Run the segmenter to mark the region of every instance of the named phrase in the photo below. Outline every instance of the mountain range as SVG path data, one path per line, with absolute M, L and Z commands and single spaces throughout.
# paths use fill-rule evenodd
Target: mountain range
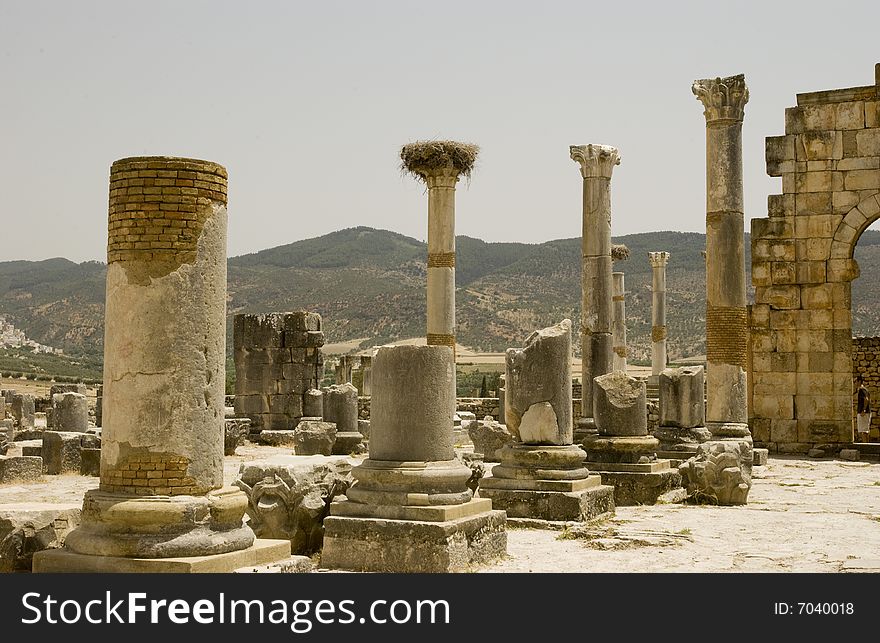
M 357 227 L 228 259 L 228 313 L 230 322 L 233 314 L 305 309 L 321 313 L 327 342 L 358 340 L 363 347 L 425 334 L 426 244 L 390 231 Z M 488 242 L 465 236 L 456 237 L 457 331 L 459 343 L 479 351 L 493 352 L 520 345 L 533 330 L 568 318 L 578 320 L 580 313 L 580 238 L 564 239 L 537 244 Z M 58 258 L 41 261 L 0 262 L 0 313 L 30 338 L 68 353 L 99 357 L 102 352 L 106 264 L 94 261 L 78 263 Z M 704 353 L 705 277 L 704 260 L 705 234 L 680 232 L 650 232 L 617 237 L 613 240 L 630 248 L 630 259 L 615 262 L 615 269 L 625 273 L 628 344 L 633 362 L 650 360 L 651 296 L 651 269 L 646 255 L 650 251 L 669 251 L 671 256 L 667 268 L 667 316 L 670 359 L 698 356 Z M 853 289 L 853 323 L 855 335 L 880 335 L 880 232 L 870 230 L 863 233 L 855 253 L 863 274 Z

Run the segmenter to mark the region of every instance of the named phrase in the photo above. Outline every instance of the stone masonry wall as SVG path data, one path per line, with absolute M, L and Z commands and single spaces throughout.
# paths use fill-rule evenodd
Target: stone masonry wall
M 871 439 L 880 436 L 880 337 L 859 337 L 853 339 L 852 357 L 853 367 L 853 389 L 852 406 L 854 419 L 857 407 L 857 385 L 854 380 L 861 374 L 871 397 L 871 406 L 873 414 L 871 424 Z
M 852 393 L 851 282 L 860 274 L 852 252 L 862 232 L 880 216 L 880 65 L 876 66 L 873 85 L 797 95 L 797 106 L 785 109 L 785 135 L 766 138 L 766 173 L 782 179 L 782 193 L 768 197 L 768 217 L 751 220 L 752 270 L 755 298 L 750 317 L 750 424 L 755 444 L 779 452 L 804 453 L 814 446 L 852 443 Z
M 303 395 L 309 388 L 317 388 L 323 371 L 323 357 L 320 349 L 324 342 L 320 314 L 303 311 L 257 315 L 241 314 L 234 317 L 233 335 L 236 376 L 234 406 L 236 416 L 250 418 L 254 430 L 294 430 L 303 414 Z

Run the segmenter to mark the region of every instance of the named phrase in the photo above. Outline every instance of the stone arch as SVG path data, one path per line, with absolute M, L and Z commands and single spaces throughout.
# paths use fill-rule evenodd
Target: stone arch
M 840 222 L 836 229 L 831 243 L 829 260 L 852 259 L 855 247 L 861 235 L 869 226 L 880 218 L 880 200 L 876 194 L 866 198 L 848 212 Z M 857 278 L 857 274 L 849 280 Z

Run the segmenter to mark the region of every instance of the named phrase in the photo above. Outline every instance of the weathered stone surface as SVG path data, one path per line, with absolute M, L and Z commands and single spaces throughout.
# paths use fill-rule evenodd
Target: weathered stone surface
M 860 452 L 856 449 L 842 449 L 839 454 L 840 459 L 851 461 L 858 461 L 860 458 Z
M 43 462 L 41 457 L 25 456 L 0 456 L 0 483 L 11 483 L 39 481 L 42 475 Z
M 646 391 L 645 383 L 620 372 L 614 372 L 595 378 L 593 396 L 594 416 L 600 435 L 619 436 L 647 436 Z
M 490 415 L 482 421 L 474 422 L 468 427 L 468 434 L 474 446 L 474 452 L 482 453 L 485 461 L 490 462 L 500 462 L 500 451 L 504 446 L 517 443 L 516 439 L 505 426 L 493 420 Z
M 572 444 L 571 367 L 571 321 L 566 319 L 554 326 L 537 331 L 527 338 L 524 349 L 508 349 L 506 356 L 506 425 L 511 434 L 523 442 L 538 444 Z
M 407 573 L 439 573 L 468 571 L 504 556 L 506 552 L 505 512 L 493 510 L 473 516 L 442 522 L 356 518 L 340 516 L 329 516 L 324 520 L 325 534 L 320 567 L 368 572 Z
M 295 444 L 295 438 L 294 431 L 288 430 L 275 430 L 265 429 L 259 433 L 259 443 L 271 446 L 289 446 L 293 447 Z
M 669 492 L 677 488 L 681 488 L 682 477 L 678 470 L 667 468 L 668 469 L 652 472 L 600 471 L 603 484 L 612 486 L 614 490 L 614 502 L 616 506 L 652 505 L 657 503 L 660 498 Z
M 323 401 L 323 394 L 321 390 L 313 388 L 309 388 L 305 393 L 303 399 L 303 417 L 323 417 L 324 412 Z
M 358 402 L 357 388 L 349 382 L 341 385 L 333 385 L 323 390 L 323 417 L 325 422 L 332 422 L 336 424 L 337 432 L 357 432 Z
M 358 429 L 364 438 L 368 440 L 370 435 L 371 420 L 364 420 L 358 419 Z
M 67 393 L 76 393 L 85 396 L 87 392 L 87 386 L 83 383 L 57 383 L 50 386 L 49 399 L 53 400 L 55 395 L 59 395 Z
M 331 456 L 336 438 L 336 426 L 332 423 L 320 421 L 304 420 L 299 423 L 293 434 L 293 444 L 296 455 L 319 455 Z
M 690 495 L 698 501 L 707 501 L 722 505 L 741 505 L 746 503 L 751 484 L 751 473 L 753 458 L 751 440 L 715 440 L 701 444 L 696 456 L 681 464 L 679 470 L 682 476 L 682 480 Z
M 358 431 L 352 432 L 337 432 L 335 438 L 332 450 L 332 455 L 352 455 L 366 453 L 367 450 L 363 443 L 363 435 Z
M 0 573 L 30 572 L 34 552 L 61 547 L 67 534 L 79 524 L 81 512 L 79 505 L 61 504 L 57 505 L 44 504 L 31 505 L 0 505 Z
M 705 426 L 704 382 L 704 367 L 700 366 L 691 367 L 671 368 L 663 370 L 659 376 L 659 396 L 660 426 L 668 426 L 682 428 L 691 428 Z
M 100 475 L 100 457 L 101 453 L 100 448 L 82 448 L 80 452 L 81 459 L 80 466 L 80 474 L 86 476 L 94 476 L 96 477 Z
M 79 473 L 81 466 L 81 451 L 83 434 L 78 432 L 68 432 L 44 431 L 42 437 L 42 456 L 47 474 L 54 475 L 68 473 Z
M 230 418 L 226 417 L 224 424 L 224 455 L 235 455 L 236 448 L 244 445 L 247 437 L 250 431 L 250 425 L 251 423 L 249 418 Z
M 259 538 L 282 538 L 290 540 L 292 554 L 310 554 L 321 549 L 323 534 L 323 520 L 328 515 L 330 503 L 335 496 L 344 495 L 353 482 L 351 474 L 352 464 L 347 457 L 315 456 L 276 456 L 262 460 L 242 463 L 236 485 L 248 495 L 249 525 Z
M 753 466 L 767 466 L 769 451 L 765 448 L 753 448 Z
M 12 416 L 16 421 L 19 430 L 34 429 L 34 417 L 35 409 L 33 396 L 24 394 L 14 394 L 11 397 L 11 412 Z
M 85 395 L 74 392 L 66 392 L 53 395 L 52 400 L 53 407 L 52 414 L 53 428 L 60 432 L 78 432 L 85 433 L 88 429 L 88 402 Z

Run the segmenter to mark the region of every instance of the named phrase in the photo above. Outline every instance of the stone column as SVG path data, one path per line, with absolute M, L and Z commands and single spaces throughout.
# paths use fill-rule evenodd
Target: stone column
M 372 356 L 361 356 L 362 382 L 362 391 L 363 396 L 371 396 L 372 392 Z
M 350 383 L 335 385 L 323 389 L 323 418 L 325 422 L 333 422 L 336 426 L 336 437 L 331 452 L 336 455 L 346 455 L 358 451 L 361 447 L 363 437 L 358 429 L 358 396 L 356 387 Z
M 612 371 L 612 295 L 611 218 L 611 179 L 613 168 L 621 162 L 618 149 L 610 146 L 589 144 L 582 146 L 570 146 L 570 157 L 578 163 L 583 178 L 582 279 L 582 303 L 580 331 L 582 368 L 581 378 L 582 386 L 581 416 L 575 428 L 575 442 L 598 434 L 593 414 L 593 378 Z
M 703 105 L 706 122 L 707 168 L 706 263 L 707 309 L 706 314 L 707 396 L 706 427 L 715 439 L 722 439 L 723 443 L 709 442 L 700 445 L 695 461 L 682 468 L 691 490 L 698 489 L 705 495 L 714 495 L 720 504 L 745 504 L 751 484 L 752 444 L 748 423 L 747 394 L 747 356 L 749 341 L 744 255 L 744 220 L 741 135 L 744 109 L 750 95 L 742 74 L 730 77 L 696 80 L 691 89 Z M 726 466 L 722 483 L 716 484 L 706 472 L 716 471 L 719 462 L 729 462 L 734 457 L 738 467 Z
M 742 74 L 734 77 L 699 80 L 694 82 L 692 90 L 705 107 L 707 152 L 706 280 L 707 288 L 706 338 L 707 350 L 707 428 L 716 436 L 748 436 L 746 384 L 746 359 L 749 337 L 747 320 L 744 251 L 744 220 L 741 135 L 744 109 L 750 95 Z
M 627 349 L 625 303 L 625 277 L 623 272 L 612 272 L 612 281 L 613 321 L 612 329 L 613 349 L 613 359 L 612 370 L 626 372 L 627 366 Z
M 205 161 L 167 157 L 139 157 L 114 162 L 110 174 L 108 262 L 106 295 L 102 449 L 99 489 L 85 493 L 82 524 L 67 536 L 64 548 L 80 555 L 66 561 L 70 569 L 97 571 L 103 567 L 130 572 L 126 562 L 108 563 L 105 557 L 162 558 L 219 555 L 250 549 L 255 535 L 242 521 L 248 498 L 235 487 L 223 488 L 224 402 L 226 347 L 226 273 L 227 171 L 220 165 Z M 50 556 L 40 571 L 58 571 L 50 562 L 59 560 Z M 241 565 L 241 556 L 232 556 L 229 564 Z M 141 566 L 137 571 L 151 571 L 160 567 Z
M 325 526 L 322 566 L 360 571 L 405 572 L 432 572 L 460 570 L 470 564 L 505 555 L 506 542 L 504 512 L 492 511 L 489 499 L 476 499 L 466 484 L 472 472 L 456 458 L 453 446 L 453 416 L 455 407 L 453 350 L 446 346 L 399 346 L 379 348 L 374 356 L 373 390 L 369 458 L 351 472 L 357 482 L 346 492 L 347 500 L 333 502 Z
M 455 189 L 461 175 L 470 176 L 478 151 L 478 146 L 451 141 L 427 141 L 407 144 L 401 150 L 402 167 L 426 184 L 428 189 L 427 333 L 427 345 L 448 345 L 455 349 Z
M 669 252 L 648 252 L 652 270 L 652 376 L 656 378 L 666 368 L 667 358 L 666 344 L 667 340 L 666 313 L 666 267 L 669 257 Z
M 557 325 L 534 332 L 527 338 L 524 349 L 508 349 L 506 353 L 506 408 L 507 428 L 517 441 L 504 446 L 495 453 L 502 463 L 492 468 L 492 476 L 480 480 L 480 496 L 491 499 L 494 507 L 507 510 L 509 517 L 555 520 L 588 520 L 614 510 L 613 489 L 601 485 L 600 477 L 589 472 L 583 465 L 586 453 L 573 442 L 572 418 L 571 355 L 571 321 L 566 319 Z

